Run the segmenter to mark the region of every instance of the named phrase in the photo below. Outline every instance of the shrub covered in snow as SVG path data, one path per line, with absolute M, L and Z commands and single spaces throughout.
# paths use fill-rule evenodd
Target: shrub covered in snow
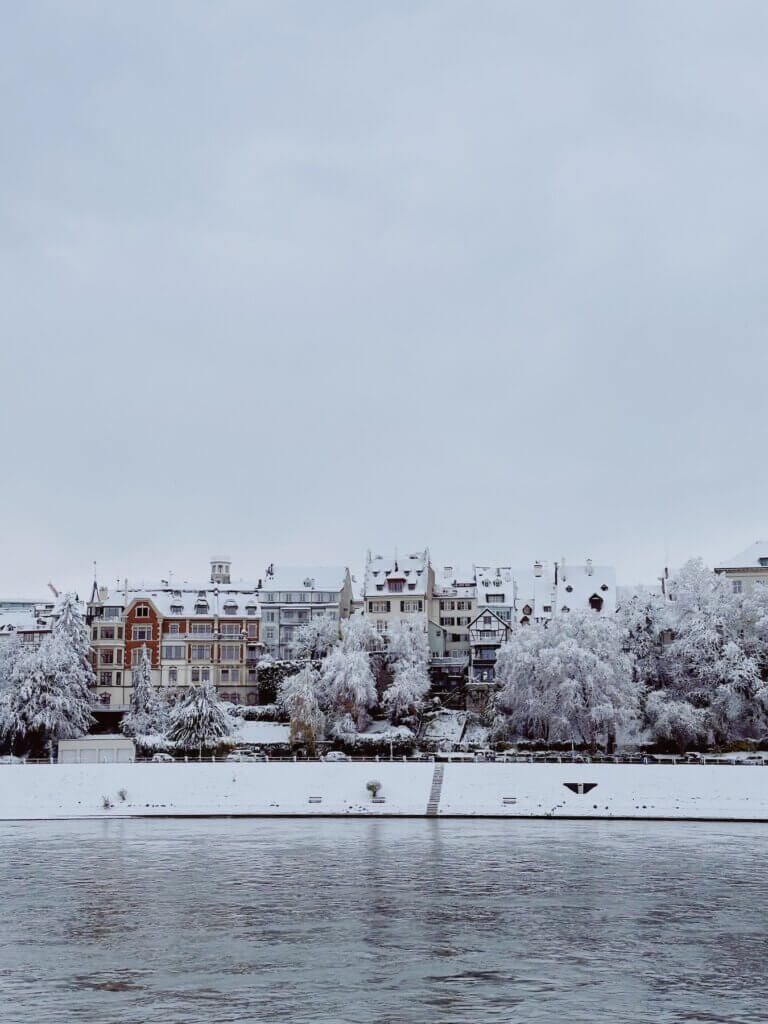
M 199 686 L 192 686 L 172 710 L 170 727 L 166 736 L 176 744 L 177 749 L 196 750 L 214 750 L 233 733 L 233 724 L 217 697 L 215 690 L 209 683 Z

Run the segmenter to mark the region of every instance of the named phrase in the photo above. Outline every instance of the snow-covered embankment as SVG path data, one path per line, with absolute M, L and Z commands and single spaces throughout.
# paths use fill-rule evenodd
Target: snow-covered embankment
M 309 815 L 358 816 L 424 816 L 429 808 L 441 817 L 489 816 L 500 817 L 601 817 L 659 819 L 768 820 L 768 768 L 648 765 L 487 764 L 269 762 L 265 763 L 10 765 L 0 766 L 0 820 L 128 816 L 286 816 Z M 374 780 L 382 784 L 375 802 L 366 784 Z

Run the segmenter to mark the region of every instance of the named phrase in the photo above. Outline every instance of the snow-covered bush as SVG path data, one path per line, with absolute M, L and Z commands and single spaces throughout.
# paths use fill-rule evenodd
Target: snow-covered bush
M 190 687 L 184 696 L 174 707 L 171 713 L 170 727 L 167 734 L 168 738 L 175 743 L 177 748 L 193 751 L 211 750 L 220 745 L 222 741 L 230 737 L 233 731 L 233 724 L 211 684 Z

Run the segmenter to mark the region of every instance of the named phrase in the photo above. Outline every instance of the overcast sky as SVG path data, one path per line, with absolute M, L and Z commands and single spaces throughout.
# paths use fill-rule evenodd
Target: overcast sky
M 46 581 L 86 591 L 96 559 L 102 579 L 202 576 L 212 553 L 231 554 L 235 576 L 257 577 L 268 562 L 362 565 L 366 551 L 431 549 L 434 564 L 528 564 L 537 558 L 614 563 L 621 582 L 649 581 L 694 554 L 715 563 L 768 533 L 766 454 L 768 168 L 768 5 L 764 2 L 433 1 L 34 2 L 4 4 L 0 37 L 0 315 L 1 345 L 0 596 L 44 594 Z

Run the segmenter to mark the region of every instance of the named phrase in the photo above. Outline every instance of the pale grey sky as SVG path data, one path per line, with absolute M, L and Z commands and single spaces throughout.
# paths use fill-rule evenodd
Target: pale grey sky
M 43 593 L 46 581 L 86 588 L 95 558 L 105 579 L 201 574 L 213 552 L 231 553 L 235 575 L 258 576 L 268 562 L 362 564 L 365 551 L 431 547 L 435 563 L 528 563 L 538 557 L 615 563 L 622 583 L 654 579 L 660 567 L 698 553 L 713 563 L 766 534 L 766 384 L 768 93 L 768 4 L 735 0 L 401 2 L 246 2 L 33 2 L 5 5 L 0 16 L 0 281 L 2 480 L 0 487 L 0 596 Z

